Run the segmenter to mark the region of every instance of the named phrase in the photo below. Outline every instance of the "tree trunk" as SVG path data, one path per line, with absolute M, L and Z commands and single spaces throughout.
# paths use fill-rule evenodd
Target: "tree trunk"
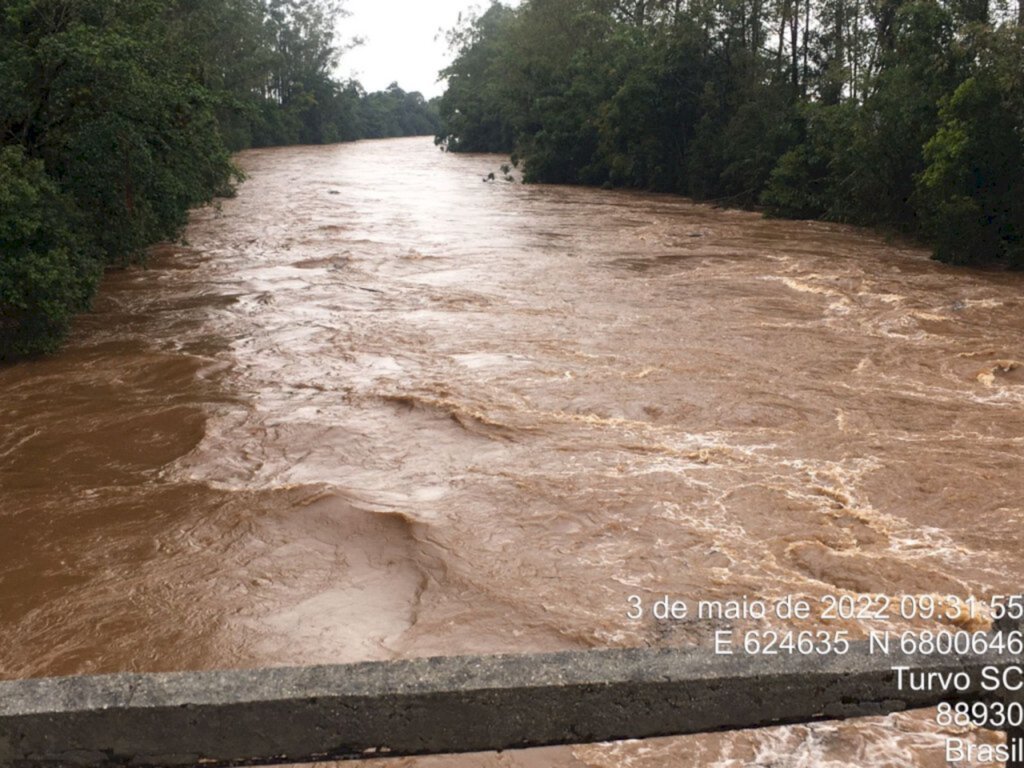
M 836 0 L 835 39 L 835 55 L 836 67 L 835 76 L 837 80 L 837 101 L 842 101 L 846 84 L 846 41 L 845 37 L 846 31 L 846 0 Z
M 786 35 L 785 33 L 790 5 L 790 0 L 786 0 L 782 10 L 782 17 L 780 22 L 776 63 L 777 70 L 781 72 L 783 68 L 783 58 L 784 46 Z
M 860 44 L 861 30 L 861 5 L 860 0 L 856 0 L 854 6 L 854 16 L 851 39 L 851 45 L 852 49 L 851 54 L 852 67 L 851 82 L 851 96 L 856 101 L 859 95 L 860 56 L 861 56 Z
M 803 44 L 802 94 L 806 95 L 807 90 L 807 86 L 809 78 L 809 33 L 811 4 L 810 0 L 805 0 L 804 15 Z
M 799 43 L 800 16 L 799 11 L 799 0 L 794 0 L 791 10 L 790 23 L 791 67 L 791 80 L 795 90 L 799 88 L 799 60 L 800 56 Z

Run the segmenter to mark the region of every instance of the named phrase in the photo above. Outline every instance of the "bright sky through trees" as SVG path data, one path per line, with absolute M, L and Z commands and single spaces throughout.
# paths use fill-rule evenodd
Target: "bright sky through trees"
M 371 0 L 347 0 L 345 6 L 351 15 L 342 21 L 341 30 L 344 38 L 363 37 L 365 44 L 346 53 L 337 73 L 343 77 L 352 76 L 359 80 L 367 91 L 382 90 L 396 80 L 405 91 L 419 91 L 428 98 L 442 94 L 444 86 L 436 81 L 438 71 L 451 62 L 443 32 L 456 25 L 459 14 L 474 8 L 485 9 L 490 3 L 485 0 Z M 514 6 L 519 2 L 505 2 Z

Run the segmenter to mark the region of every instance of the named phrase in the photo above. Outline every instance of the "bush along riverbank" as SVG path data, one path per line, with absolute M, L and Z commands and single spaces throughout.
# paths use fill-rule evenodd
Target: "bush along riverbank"
M 631 187 L 676 193 L 725 205 L 763 208 L 770 215 L 852 223 L 908 233 L 932 245 L 937 259 L 960 264 L 996 263 L 1024 269 L 1024 7 L 981 0 L 689 0 L 526 0 L 514 9 L 497 3 L 448 34 L 456 57 L 446 71 L 450 85 L 441 102 L 442 128 L 436 140 L 452 151 L 504 151 L 523 164 L 525 181 Z
M 333 0 L 78 0 L 7 0 L 0 9 L 0 363 L 57 348 L 76 313 L 87 308 L 104 269 L 139 261 L 147 245 L 177 236 L 185 222 L 188 209 L 230 193 L 240 177 L 229 154 L 246 147 L 433 134 L 440 128 L 435 105 L 394 85 L 385 92 L 366 94 L 357 82 L 340 82 L 331 77 L 341 49 L 334 33 L 343 11 Z

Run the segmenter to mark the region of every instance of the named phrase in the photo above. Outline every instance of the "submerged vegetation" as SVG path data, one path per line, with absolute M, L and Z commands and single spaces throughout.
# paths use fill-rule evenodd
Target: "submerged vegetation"
M 633 187 L 678 193 L 722 204 L 762 208 L 771 215 L 855 223 L 908 232 L 932 244 L 937 258 L 954 263 L 996 262 L 1024 268 L 1024 1 L 968 0 L 525 0 L 515 9 L 496 3 L 449 34 L 457 58 L 445 72 L 450 85 L 441 102 L 443 128 L 437 139 L 451 151 L 502 151 L 523 162 L 526 181 Z
M 366 94 L 357 82 L 340 82 L 331 75 L 342 49 L 334 32 L 342 10 L 335 0 L 3 0 L 0 4 L 0 361 L 53 349 L 64 336 L 74 313 L 87 308 L 104 267 L 136 261 L 147 245 L 179 233 L 190 207 L 230 193 L 237 176 L 229 151 L 250 147 L 436 133 L 439 125 L 434 105 L 393 85 L 385 92 Z

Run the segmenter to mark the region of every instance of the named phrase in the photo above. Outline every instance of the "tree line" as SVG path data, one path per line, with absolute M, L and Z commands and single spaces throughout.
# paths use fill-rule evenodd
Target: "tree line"
M 494 2 L 484 13 L 469 17 L 448 35 L 456 58 L 444 73 L 450 84 L 440 104 L 443 126 L 436 140 L 452 151 L 506 152 L 523 164 L 526 181 L 634 187 L 681 194 L 726 205 L 760 208 L 775 216 L 832 220 L 908 232 L 931 244 L 938 259 L 956 263 L 996 262 L 1024 269 L 1024 0 L 525 0 L 515 9 Z
M 87 308 L 104 268 L 136 261 L 150 243 L 175 237 L 184 224 L 188 208 L 231 193 L 240 176 L 230 159 L 231 151 L 251 147 L 437 133 L 437 106 L 394 85 L 382 92 L 367 94 L 357 82 L 337 80 L 332 74 L 344 49 L 336 34 L 343 9 L 337 0 L 0 0 L 0 361 L 54 349 L 64 337 L 74 314 Z

